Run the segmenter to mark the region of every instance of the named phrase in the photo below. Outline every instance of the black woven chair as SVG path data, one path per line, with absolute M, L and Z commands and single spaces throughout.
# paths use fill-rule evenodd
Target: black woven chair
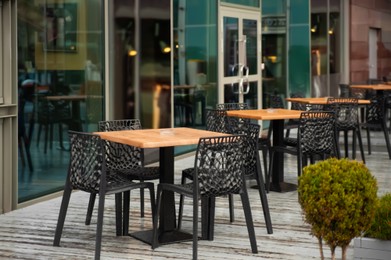
M 155 180 L 159 179 L 159 167 L 144 167 L 144 150 L 140 148 L 108 141 L 105 141 L 107 170 L 111 173 L 115 173 L 119 172 L 126 175 L 130 180 L 142 182 L 148 180 Z M 99 124 L 99 131 L 112 131 L 131 130 L 142 129 L 139 119 L 126 119 L 124 120 L 100 121 Z M 85 224 L 88 225 L 90 224 L 96 195 L 97 194 L 91 193 Z M 142 189 L 140 192 L 140 207 L 141 217 L 144 217 L 144 193 Z M 128 231 L 125 223 L 123 233 L 125 236 Z
M 349 148 L 348 143 L 348 132 L 351 131 L 353 132 L 353 140 L 352 144 L 353 144 L 352 158 L 355 159 L 356 151 L 356 136 L 359 143 L 361 155 L 363 161 L 365 164 L 365 158 L 359 121 L 358 98 L 328 98 L 327 101 L 326 109 L 335 112 L 336 116 L 336 121 L 337 139 L 339 136 L 339 132 L 343 132 L 344 135 L 345 157 L 348 157 L 348 152 Z
M 368 105 L 366 110 L 365 121 L 361 123 L 361 127 L 367 131 L 368 154 L 371 154 L 371 148 L 370 131 L 379 131 L 379 130 L 383 131 L 386 143 L 387 151 L 391 160 L 391 148 L 390 144 L 389 135 L 387 129 L 386 120 L 387 122 L 386 113 L 386 99 L 383 95 L 379 95 L 374 97 L 370 99 L 370 105 Z
M 236 110 L 249 109 L 248 104 L 246 103 L 222 103 L 216 105 L 216 110 L 208 110 L 206 116 L 206 129 L 210 131 L 220 132 L 225 133 L 231 133 L 230 127 L 227 118 L 226 111 L 232 110 Z M 267 157 L 271 144 L 269 135 L 266 137 L 259 137 L 259 143 L 258 148 L 262 151 L 263 155 L 265 174 L 267 171 L 267 164 L 268 162 Z M 181 182 L 182 184 L 186 183 L 186 180 L 193 180 L 194 168 L 187 168 L 182 171 L 182 175 Z M 178 219 L 178 227 L 180 230 L 182 221 L 184 200 L 184 196 L 180 196 L 179 210 Z M 234 222 L 234 206 L 233 197 L 229 195 L 230 222 Z M 231 119 L 231 124 L 236 125 L 243 123 L 248 123 L 251 121 L 248 119 L 240 118 L 236 118 Z
M 298 176 L 301 176 L 302 168 L 307 165 L 309 158 L 311 163 L 313 163 L 317 160 L 333 156 L 340 158 L 337 140 L 336 137 L 336 123 L 335 125 L 336 118 L 335 113 L 330 111 L 308 111 L 301 113 L 301 115 L 297 135 L 298 142 L 296 146 L 273 146 L 271 149 L 271 157 L 269 171 L 266 178 L 267 190 L 269 190 L 270 179 L 273 169 L 274 153 L 286 153 L 297 156 Z
M 267 133 L 265 136 L 261 135 L 260 136 L 258 142 L 259 140 L 259 146 L 258 144 L 259 150 L 261 150 L 262 151 L 264 167 L 264 171 L 266 174 L 267 170 L 268 159 L 267 156 L 268 156 L 271 144 L 271 128 L 269 128 Z M 245 110 L 250 109 L 247 103 L 221 103 L 216 105 L 216 109 L 221 110 Z M 277 101 L 278 105 L 275 106 L 279 106 L 283 103 L 281 98 Z M 250 121 L 251 120 L 247 119 L 236 118 L 235 120 L 241 121 L 246 120 L 246 121 Z
M 206 111 L 206 130 L 211 131 L 225 133 L 231 133 L 230 128 L 228 125 L 226 110 L 213 109 Z M 181 181 L 182 186 L 186 184 L 187 180 L 193 180 L 194 172 L 194 167 L 184 169 L 182 172 Z M 184 195 L 180 195 L 179 209 L 178 216 L 178 229 L 181 229 L 182 219 L 183 215 L 184 199 Z M 229 196 L 230 222 L 234 222 L 233 200 L 232 196 Z
M 260 160 L 258 151 L 259 141 L 258 143 L 260 128 L 259 124 L 254 124 L 247 121 L 238 124 L 235 117 L 227 117 L 229 124 L 231 133 L 235 135 L 240 135 L 244 137 L 242 149 L 244 154 L 243 160 L 245 161 L 244 167 L 245 177 L 248 180 L 254 179 L 256 180 L 264 215 L 267 231 L 269 234 L 273 234 L 272 226 L 266 192 L 265 184 L 260 164 Z M 229 210 L 233 212 L 233 208 Z
M 112 174 L 107 172 L 106 161 L 105 144 L 98 135 L 69 131 L 70 147 L 70 161 L 60 210 L 53 244 L 55 246 L 59 246 L 62 234 L 67 211 L 71 195 L 73 190 L 80 190 L 92 194 L 99 194 L 99 201 L 95 251 L 95 260 L 100 258 L 105 199 L 106 195 L 115 194 L 116 204 L 116 214 L 117 230 L 121 223 L 121 207 L 122 193 L 125 193 L 124 200 L 124 212 L 129 210 L 129 194 L 131 190 L 146 188 L 150 191 L 151 206 L 153 217 L 155 213 L 154 184 L 149 182 L 133 182 L 126 176 L 122 174 Z M 124 219 L 128 220 L 130 214 L 124 214 Z
M 243 156 L 244 158 L 242 139 L 240 136 L 228 136 L 224 137 L 219 137 L 201 138 L 198 145 L 195 157 L 194 169 L 194 179 L 192 183 L 184 184 L 174 184 L 162 183 L 158 184 L 157 193 L 157 214 L 154 220 L 154 227 L 152 249 L 159 247 L 158 240 L 157 224 L 159 217 L 159 211 L 161 203 L 162 192 L 169 191 L 175 192 L 193 198 L 193 259 L 197 259 L 198 245 L 198 208 L 200 199 L 220 197 L 232 194 L 240 194 L 243 206 L 248 231 L 253 254 L 258 252 L 251 211 L 243 170 L 244 163 Z
M 291 128 L 292 129 L 297 129 L 299 124 L 299 119 L 289 119 L 286 123 L 284 127 L 286 131 L 285 134 L 285 138 L 289 138 Z M 291 105 L 291 109 L 294 110 L 298 110 L 305 111 L 307 108 L 306 104 L 305 104 L 298 102 L 292 102 Z M 300 98 L 304 97 L 304 95 L 300 93 L 293 93 L 292 95 L 291 93 L 291 98 Z

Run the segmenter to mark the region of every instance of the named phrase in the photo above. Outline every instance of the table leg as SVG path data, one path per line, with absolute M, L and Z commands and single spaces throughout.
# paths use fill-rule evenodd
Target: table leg
M 83 131 L 82 122 L 80 115 L 80 101 L 78 100 L 72 100 L 72 104 L 71 102 L 72 108 L 72 120 L 71 120 L 69 128 L 72 130 L 77 131 Z
M 297 189 L 297 185 L 289 183 L 284 182 L 284 157 L 283 153 L 278 153 L 276 152 L 274 156 L 273 167 L 272 177 L 272 181 L 270 189 L 272 191 L 283 192 L 292 191 Z M 283 146 L 284 132 L 284 120 L 273 120 L 271 122 L 273 129 L 273 145 L 279 146 Z
M 162 195 L 162 202 L 161 207 L 159 228 L 159 232 L 158 236 L 159 244 L 166 244 L 175 242 L 180 241 L 192 240 L 192 234 L 182 232 L 176 229 L 176 219 L 175 202 L 174 193 L 166 191 Z M 174 183 L 174 147 L 160 147 L 160 156 L 159 160 L 160 166 L 160 183 Z M 152 230 L 145 231 L 141 231 L 130 234 L 130 236 L 134 237 L 148 244 L 152 244 Z

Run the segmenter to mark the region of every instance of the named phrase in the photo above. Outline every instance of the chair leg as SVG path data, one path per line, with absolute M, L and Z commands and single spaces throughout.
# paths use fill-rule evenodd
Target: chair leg
M 348 155 L 349 153 L 348 137 L 348 131 L 343 131 L 344 137 L 344 141 L 345 153 L 345 157 L 347 158 L 350 156 Z
M 120 224 L 122 220 L 122 229 L 121 233 L 125 236 L 128 235 L 129 231 L 129 214 L 130 196 L 130 191 L 125 191 L 123 194 L 123 200 L 122 213 L 120 208 L 118 214 L 119 215 L 118 220 Z M 118 204 L 121 205 L 121 199 Z M 121 215 L 122 217 L 122 219 L 121 220 Z
M 144 218 L 144 211 L 145 207 L 144 204 L 145 206 L 144 201 L 144 188 L 141 188 L 140 191 L 140 217 L 143 218 Z M 140 181 L 143 182 L 143 180 Z
M 64 192 L 60 209 L 58 220 L 56 228 L 55 235 L 54 239 L 53 246 L 59 246 L 63 229 L 69 203 L 72 190 L 70 187 L 71 186 L 67 183 L 64 189 Z
M 229 205 L 230 221 L 232 224 L 235 220 L 234 213 L 234 199 L 232 194 L 230 194 L 228 195 Z
M 357 132 L 358 131 L 354 130 L 352 132 L 352 158 L 355 159 L 356 159 L 357 141 L 356 143 L 357 136 Z
M 270 152 L 270 157 L 269 172 L 268 170 L 266 177 L 267 175 L 266 180 L 266 191 L 269 192 L 270 190 L 270 182 L 272 181 L 271 178 L 272 173 L 273 169 L 274 157 L 275 152 L 273 151 Z
M 357 134 L 356 133 L 358 140 L 360 148 L 361 156 L 362 156 L 362 160 L 364 163 L 364 164 L 366 163 L 365 158 L 365 156 L 363 146 L 362 138 L 360 129 L 358 129 L 356 130 Z
M 259 192 L 263 210 L 265 222 L 268 234 L 272 234 L 273 232 L 271 219 L 270 214 L 267 197 L 266 195 L 265 184 L 263 180 L 259 159 L 257 159 L 257 169 L 255 175 L 256 173 L 256 179 L 259 190 Z
M 270 149 L 266 148 L 268 149 L 262 149 L 263 160 L 264 168 L 265 176 L 265 178 L 267 173 L 268 173 L 267 165 L 268 161 L 267 158 L 268 150 Z
M 382 126 L 386 142 L 387 149 L 389 156 L 390 160 L 391 158 L 391 148 L 390 143 L 389 136 L 386 125 L 384 124 L 383 128 Z
M 258 253 L 257 244 L 256 240 L 255 233 L 252 216 L 251 211 L 250 203 L 249 202 L 249 198 L 246 190 L 240 194 L 242 202 L 244 212 L 246 221 L 247 228 L 248 230 L 252 253 Z
M 370 136 L 370 132 L 369 127 L 367 127 L 366 131 L 367 133 L 367 137 L 368 149 L 368 153 L 370 156 L 371 152 L 371 145 Z
M 195 260 L 197 259 L 198 251 L 198 203 L 198 198 L 199 197 L 195 196 L 193 198 L 193 260 Z
M 99 260 L 100 258 L 101 246 L 102 236 L 103 226 L 104 208 L 105 198 L 105 194 L 101 193 L 103 194 L 99 194 L 99 202 L 98 211 L 97 224 L 96 235 L 95 254 L 95 260 Z
M 91 193 L 90 195 L 89 202 L 87 210 L 86 220 L 85 221 L 85 225 L 90 225 L 91 222 L 92 214 L 95 202 L 96 197 L 96 193 Z
M 153 250 L 159 246 L 158 236 L 158 232 L 159 226 L 158 228 L 158 223 L 160 212 L 161 204 L 162 190 L 160 185 L 158 185 L 157 190 L 157 196 L 156 205 L 155 216 L 153 219 L 153 227 L 152 244 L 151 246 Z
M 185 197 L 182 193 L 180 196 L 179 206 L 178 219 L 177 229 L 180 230 L 181 228 L 183 213 L 184 201 L 184 197 Z M 186 178 L 183 176 L 182 175 L 181 183 L 183 186 L 186 182 Z
M 153 224 L 155 219 L 156 213 L 156 209 L 155 198 L 154 185 L 153 184 L 148 187 L 150 194 L 151 212 L 152 210 L 152 222 Z

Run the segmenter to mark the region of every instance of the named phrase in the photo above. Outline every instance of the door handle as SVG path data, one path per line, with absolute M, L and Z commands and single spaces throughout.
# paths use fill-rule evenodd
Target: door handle
M 241 74 L 242 72 L 242 93 L 244 94 L 248 94 L 250 90 L 249 77 L 249 70 L 248 66 L 244 65 L 243 65 L 241 69 L 242 70 Z M 246 84 L 244 85 L 243 83 L 245 79 Z M 245 75 L 243 75 L 244 71 L 245 69 Z M 243 87 L 246 86 L 246 88 Z

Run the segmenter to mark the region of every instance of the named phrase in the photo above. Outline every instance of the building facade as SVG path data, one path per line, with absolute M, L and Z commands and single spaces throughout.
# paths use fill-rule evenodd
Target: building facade
M 205 110 L 223 102 L 245 102 L 254 108 L 268 107 L 270 95 L 278 95 L 284 98 L 294 94 L 306 96 L 335 96 L 339 94 L 339 83 L 362 82 L 389 76 L 391 69 L 391 5 L 387 0 L 366 1 L 316 0 L 113 0 L 0 0 L 1 15 L 0 42 L 0 180 L 0 213 L 4 213 L 61 191 L 65 182 L 69 153 L 68 130 L 95 132 L 99 120 L 139 118 L 144 128 L 153 128 L 187 126 L 201 128 L 205 127 Z M 189 151 L 195 147 L 182 147 L 177 153 Z

